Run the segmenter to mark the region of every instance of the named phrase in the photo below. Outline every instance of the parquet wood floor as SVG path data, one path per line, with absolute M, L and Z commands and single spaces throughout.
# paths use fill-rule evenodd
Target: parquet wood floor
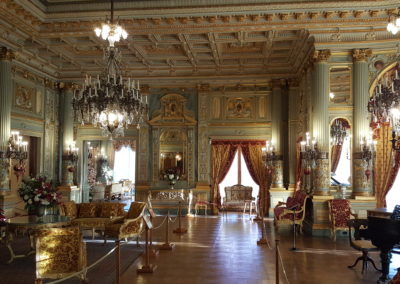
M 141 284 L 154 283 L 172 283 L 176 284 L 185 283 L 225 283 L 232 284 L 275 283 L 275 252 L 267 246 L 260 246 L 255 243 L 260 238 L 260 225 L 249 220 L 247 214 L 244 218 L 241 214 L 231 213 L 228 217 L 204 216 L 183 218 L 183 226 L 188 229 L 188 233 L 180 236 L 170 232 L 170 240 L 176 245 L 172 251 L 160 251 L 158 256 L 151 258 L 151 263 L 156 264 L 157 268 L 153 274 L 136 274 L 136 268 L 143 263 L 144 258 L 140 257 L 122 276 L 122 283 L 137 283 Z M 342 284 L 375 283 L 380 274 L 369 267 L 367 273 L 361 274 L 361 262 L 354 270 L 346 268 L 361 254 L 349 246 L 347 237 L 339 237 L 336 242 L 327 237 L 312 237 L 304 235 L 298 236 L 297 243 L 298 251 L 294 252 L 289 249 L 293 247 L 291 229 L 287 227 L 280 230 L 279 237 L 283 265 L 286 273 L 280 272 L 280 283 L 301 284 L 321 283 L 328 284 L 340 283 Z M 274 247 L 276 234 L 271 220 L 266 220 L 267 240 Z M 154 239 L 156 244 L 162 244 L 166 230 L 162 227 L 154 232 Z M 400 258 L 394 254 L 393 259 L 391 274 L 396 273 L 394 268 L 400 266 Z M 378 252 L 374 253 L 370 255 L 380 267 Z M 159 224 L 162 218 L 158 216 L 154 223 Z M 176 228 L 177 223 L 170 225 L 170 230 Z

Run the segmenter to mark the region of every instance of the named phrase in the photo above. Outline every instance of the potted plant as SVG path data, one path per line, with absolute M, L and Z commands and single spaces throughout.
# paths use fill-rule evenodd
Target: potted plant
M 170 185 L 170 189 L 174 189 L 174 186 L 179 179 L 180 177 L 180 169 L 178 168 L 170 168 L 164 172 L 164 178 L 168 180 Z
M 46 208 L 53 208 L 60 203 L 61 198 L 61 194 L 58 193 L 51 180 L 49 181 L 46 176 L 40 176 L 36 178 L 23 179 L 20 188 L 18 189 L 18 193 L 25 203 L 25 207 L 30 215 L 34 214 L 38 216 L 43 216 Z

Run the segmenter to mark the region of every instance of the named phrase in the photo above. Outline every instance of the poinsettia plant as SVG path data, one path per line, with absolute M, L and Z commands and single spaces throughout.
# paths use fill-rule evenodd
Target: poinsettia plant
M 45 176 L 40 176 L 36 178 L 31 178 L 23 179 L 20 187 L 18 190 L 19 196 L 26 202 L 25 208 L 29 211 L 33 211 L 40 207 L 52 207 L 59 204 L 61 199 L 61 194 L 57 192 L 53 185 L 52 181 Z

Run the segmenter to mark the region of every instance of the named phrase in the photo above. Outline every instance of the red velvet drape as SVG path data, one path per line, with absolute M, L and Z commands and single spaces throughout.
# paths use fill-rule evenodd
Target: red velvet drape
M 301 142 L 303 138 L 302 136 L 298 138 L 296 142 L 296 189 L 294 190 L 297 190 L 297 188 L 300 188 L 302 178 L 303 174 L 302 166 L 301 151 L 301 146 L 300 142 Z
M 342 150 L 342 145 L 333 145 L 331 149 L 331 172 L 335 173 L 337 168 L 338 164 L 339 163 Z

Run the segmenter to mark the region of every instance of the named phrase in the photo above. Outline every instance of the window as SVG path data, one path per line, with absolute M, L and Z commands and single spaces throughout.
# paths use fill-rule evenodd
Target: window
M 259 186 L 255 183 L 250 174 L 247 167 L 243 156 L 239 148 L 235 155 L 234 159 L 230 168 L 224 180 L 220 184 L 220 190 L 221 200 L 225 196 L 225 192 L 224 188 L 230 186 L 237 184 L 241 184 L 245 186 L 251 186 L 253 190 L 252 191 L 252 196 L 257 198 L 259 190 Z M 240 156 L 240 161 L 239 159 Z
M 118 182 L 123 179 L 128 179 L 132 181 L 133 182 L 135 182 L 135 151 L 133 150 L 128 146 L 123 146 L 120 150 L 115 152 L 114 169 L 114 182 Z
M 346 185 L 350 185 L 351 181 L 350 180 L 351 174 L 351 170 L 350 149 L 350 139 L 345 139 L 342 146 L 342 149 L 338 165 L 336 170 L 333 176 L 336 180 L 342 184 Z
M 395 205 L 396 205 L 400 204 L 400 171 L 399 171 L 396 177 L 392 187 L 389 191 L 386 196 L 386 201 L 387 209 L 391 211 L 394 209 Z

